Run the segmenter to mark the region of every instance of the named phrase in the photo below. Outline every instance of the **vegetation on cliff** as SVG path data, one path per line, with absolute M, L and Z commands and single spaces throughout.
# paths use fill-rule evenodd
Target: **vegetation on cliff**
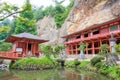
M 57 2 L 55 7 L 53 6 L 52 5 L 44 9 L 42 8 L 44 7 L 42 7 L 35 9 L 34 17 L 36 20 L 43 19 L 44 16 L 51 15 L 53 18 L 54 16 L 54 18 L 57 28 L 60 28 L 61 26 L 64 22 L 68 15 L 70 11 L 73 6 L 74 2 L 74 0 L 71 0 L 70 4 L 66 7 L 62 5 L 61 4 L 61 3 L 58 4 Z M 39 13 L 39 14 L 38 15 L 38 13 Z

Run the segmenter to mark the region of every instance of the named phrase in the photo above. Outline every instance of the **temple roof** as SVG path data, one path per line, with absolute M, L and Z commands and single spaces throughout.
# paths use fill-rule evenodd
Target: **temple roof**
M 102 27 L 103 26 L 107 25 L 111 23 L 113 23 L 117 21 L 120 21 L 120 17 L 113 19 L 99 24 L 94 24 L 90 26 L 85 28 L 85 29 L 72 33 L 61 37 L 64 38 L 68 38 L 74 35 L 80 34 L 87 31 L 94 29 L 98 29 Z
M 17 40 L 23 40 L 21 39 L 32 40 L 37 41 L 43 43 L 43 42 L 47 42 L 48 40 L 43 39 L 35 35 L 25 32 L 24 33 L 16 34 L 18 35 L 13 35 L 9 36 L 9 38 L 5 41 L 8 42 L 13 42 Z
M 29 33 L 23 32 L 25 33 L 21 33 L 17 35 L 11 35 L 13 36 L 21 38 L 26 38 L 31 39 L 42 40 L 41 38 L 35 35 Z

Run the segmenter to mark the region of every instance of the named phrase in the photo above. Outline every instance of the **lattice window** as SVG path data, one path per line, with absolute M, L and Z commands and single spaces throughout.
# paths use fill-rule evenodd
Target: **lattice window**
M 110 31 L 118 30 L 118 26 L 112 26 L 114 27 L 110 27 Z

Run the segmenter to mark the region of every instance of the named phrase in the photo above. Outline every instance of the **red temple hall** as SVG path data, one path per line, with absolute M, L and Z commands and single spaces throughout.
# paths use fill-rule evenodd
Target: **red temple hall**
M 81 41 L 85 43 L 88 43 L 88 47 L 86 49 L 85 54 L 97 54 L 100 50 L 101 43 L 102 44 L 106 44 L 110 45 L 110 41 L 109 40 L 111 37 L 111 33 L 115 34 L 114 35 L 114 38 L 116 38 L 116 42 L 117 44 L 120 43 L 120 18 L 118 18 L 111 20 L 100 24 L 96 24 L 92 26 L 90 26 L 85 29 L 71 34 L 64 36 L 62 37 L 65 38 L 66 38 L 66 40 L 64 44 L 65 44 L 66 48 L 66 53 L 69 54 L 80 54 L 80 51 L 78 49 L 80 45 L 80 43 Z M 111 52 L 111 47 L 110 50 Z
M 38 45 L 41 43 L 47 42 L 49 40 L 45 40 L 38 37 L 34 35 L 24 32 L 25 33 L 21 33 L 17 35 L 12 35 L 5 41 L 8 42 L 13 43 L 13 48 L 12 52 L 16 53 L 20 53 L 21 51 L 21 55 L 28 56 L 30 52 L 32 56 L 39 56 L 41 52 L 41 51 L 38 50 Z

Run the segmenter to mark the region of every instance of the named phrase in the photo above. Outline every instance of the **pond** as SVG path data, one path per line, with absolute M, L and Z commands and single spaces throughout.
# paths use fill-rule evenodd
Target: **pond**
M 16 70 L 4 71 L 0 71 L 0 80 L 111 80 L 106 78 L 106 77 L 99 74 L 94 73 L 90 72 L 83 71 L 79 71 L 72 69 L 53 69 L 49 70 L 45 70 L 29 71 L 22 71 Z

